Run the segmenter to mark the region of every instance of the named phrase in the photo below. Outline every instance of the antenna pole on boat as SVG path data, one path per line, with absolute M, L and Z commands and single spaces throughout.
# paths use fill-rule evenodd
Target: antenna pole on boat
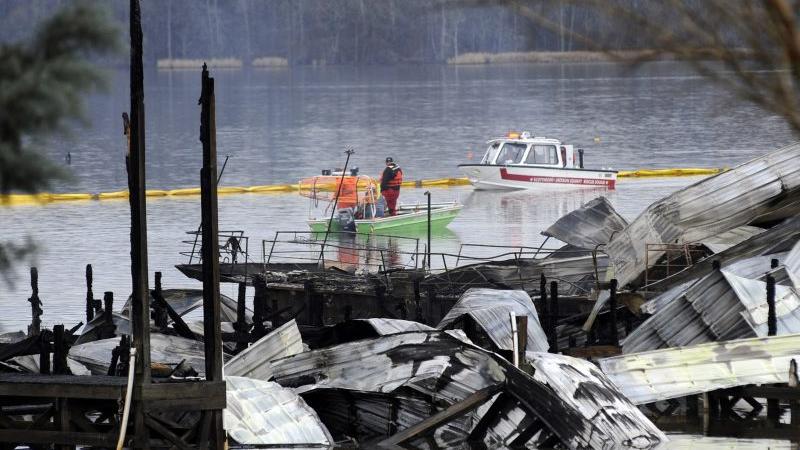
M 337 190 L 328 224 L 326 230 L 323 242 L 321 246 L 318 262 L 321 262 L 324 269 L 324 248 L 327 242 L 334 215 L 336 211 L 337 204 L 344 180 L 346 175 L 350 157 L 350 156 L 356 152 L 352 148 L 345 150 L 346 160 Z
M 431 195 L 430 191 L 426 191 L 424 194 L 427 198 L 427 252 L 426 258 L 428 270 L 430 271 L 431 265 Z

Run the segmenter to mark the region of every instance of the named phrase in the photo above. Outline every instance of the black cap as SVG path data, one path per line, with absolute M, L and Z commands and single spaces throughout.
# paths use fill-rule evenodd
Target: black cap
M 391 157 L 387 157 L 385 161 L 387 163 L 391 163 L 393 162 L 393 158 Z

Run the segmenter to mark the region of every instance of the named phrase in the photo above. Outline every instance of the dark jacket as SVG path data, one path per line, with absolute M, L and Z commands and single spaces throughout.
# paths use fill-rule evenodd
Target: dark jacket
M 381 176 L 380 184 L 381 190 L 386 190 L 390 189 L 399 190 L 402 183 L 403 174 L 402 170 L 399 166 L 395 164 L 391 164 L 386 167 L 383 172 Z

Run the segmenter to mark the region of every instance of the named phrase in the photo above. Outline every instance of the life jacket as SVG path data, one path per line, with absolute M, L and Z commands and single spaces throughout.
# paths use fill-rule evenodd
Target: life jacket
M 381 180 L 381 185 L 382 189 L 390 189 L 399 190 L 403 180 L 403 173 L 401 168 L 395 164 L 391 166 L 387 167 L 392 171 L 393 177 L 388 180 Z

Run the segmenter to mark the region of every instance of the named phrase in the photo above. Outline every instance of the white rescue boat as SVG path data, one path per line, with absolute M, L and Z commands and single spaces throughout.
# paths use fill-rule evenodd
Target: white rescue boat
M 574 145 L 567 145 L 556 139 L 541 137 L 533 137 L 527 132 L 511 132 L 505 137 L 489 141 L 489 147 L 479 164 L 462 164 L 458 166 L 476 189 L 497 190 L 524 189 L 547 190 L 559 190 L 579 188 L 601 188 L 614 189 L 618 171 L 606 169 L 587 169 L 583 167 L 583 150 L 574 151 Z

